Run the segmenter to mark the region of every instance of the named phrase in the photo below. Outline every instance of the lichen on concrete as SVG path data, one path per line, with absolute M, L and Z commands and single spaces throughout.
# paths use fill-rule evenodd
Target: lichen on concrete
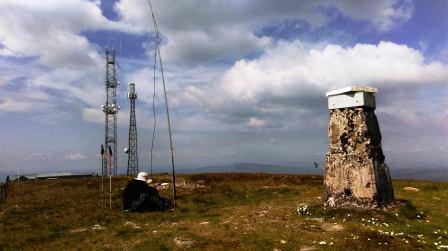
M 381 144 L 381 135 L 377 119 L 374 113 L 374 109 L 366 107 L 350 107 L 330 110 L 329 129 L 328 127 L 329 139 L 329 151 L 326 158 L 325 175 L 325 191 L 324 195 L 325 199 L 325 206 L 336 207 L 361 207 L 365 208 L 386 207 L 394 202 L 393 189 L 388 167 L 385 162 L 385 158 L 382 151 Z

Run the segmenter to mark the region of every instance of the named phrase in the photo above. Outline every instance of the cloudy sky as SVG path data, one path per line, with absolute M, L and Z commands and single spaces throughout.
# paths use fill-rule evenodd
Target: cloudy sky
M 391 168 L 446 166 L 448 149 L 448 0 L 377 0 L 305 0 L 301 1 L 287 0 L 152 0 L 163 39 L 161 50 L 164 61 L 174 135 L 175 161 L 180 168 L 190 168 L 208 165 L 247 162 L 310 166 L 314 162 L 322 163 L 328 148 L 327 133 L 328 113 L 325 92 L 349 85 L 367 85 L 379 88 L 376 110 L 383 136 L 383 149 Z M 137 102 L 137 121 L 139 137 L 139 161 L 141 170 L 148 168 L 152 121 L 152 69 L 154 42 L 153 26 L 145 0 L 64 0 L 0 0 L 0 170 L 14 172 L 17 166 L 24 172 L 39 172 L 55 170 L 99 170 L 99 148 L 104 136 L 104 116 L 99 109 L 104 99 L 104 49 L 108 44 L 118 49 L 119 106 L 119 149 L 126 147 L 129 104 L 126 95 L 127 84 L 135 81 L 139 98 Z M 156 144 L 156 165 L 161 168 L 168 166 L 168 143 L 161 85 L 158 80 L 156 103 L 158 122 Z M 123 173 L 127 162 L 126 156 L 120 149 L 119 168 Z

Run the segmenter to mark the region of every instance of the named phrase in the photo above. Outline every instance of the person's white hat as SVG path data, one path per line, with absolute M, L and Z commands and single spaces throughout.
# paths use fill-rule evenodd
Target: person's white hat
M 148 173 L 144 172 L 140 172 L 139 174 L 138 172 L 137 178 L 134 179 L 142 181 L 146 182 L 148 177 Z

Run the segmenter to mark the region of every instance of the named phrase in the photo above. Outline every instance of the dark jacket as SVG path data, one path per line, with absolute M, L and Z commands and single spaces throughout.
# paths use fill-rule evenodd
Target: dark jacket
M 123 192 L 123 209 L 128 210 L 137 211 L 144 210 L 147 205 L 147 199 L 151 197 L 159 197 L 158 191 L 156 188 L 149 186 L 146 182 L 139 180 L 133 179 L 128 182 L 126 187 Z

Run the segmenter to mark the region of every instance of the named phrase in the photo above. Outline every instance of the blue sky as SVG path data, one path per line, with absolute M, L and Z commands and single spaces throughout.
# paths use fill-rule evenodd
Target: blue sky
M 209 165 L 248 162 L 311 166 L 313 162 L 322 163 L 328 148 L 327 133 L 328 113 L 324 92 L 346 86 L 361 84 L 379 88 L 376 110 L 383 136 L 383 149 L 390 168 L 446 167 L 448 148 L 447 138 L 448 54 L 448 2 L 443 0 L 317 1 L 268 0 L 194 1 L 152 0 L 163 38 L 161 51 L 165 64 L 169 99 L 172 111 L 176 162 L 180 168 L 191 168 Z M 137 103 L 137 123 L 139 135 L 139 161 L 141 169 L 148 169 L 152 122 L 152 98 L 153 26 L 145 0 L 90 1 L 86 0 L 60 0 L 26 1 L 0 0 L 0 153 L 0 171 L 14 172 L 18 166 L 23 172 L 40 172 L 56 170 L 97 170 L 99 164 L 98 149 L 103 140 L 104 120 L 100 107 L 104 100 L 104 48 L 109 44 L 119 50 L 119 77 L 121 84 L 117 94 L 121 108 L 119 115 L 119 149 L 126 147 L 129 103 L 125 95 L 129 82 L 135 82 L 139 96 Z M 160 81 L 158 80 L 156 106 L 159 121 L 156 142 L 156 165 L 162 169 L 168 167 L 166 125 Z M 127 161 L 125 153 L 119 150 L 119 169 L 124 172 Z

